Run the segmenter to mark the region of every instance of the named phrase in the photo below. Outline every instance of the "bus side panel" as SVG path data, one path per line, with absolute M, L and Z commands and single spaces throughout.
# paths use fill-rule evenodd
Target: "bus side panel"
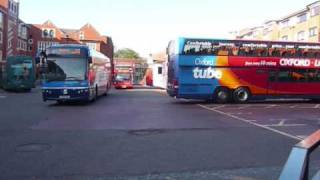
M 211 98 L 214 92 L 214 90 L 219 84 L 217 79 L 199 78 L 195 78 L 194 70 L 198 67 L 182 66 L 180 66 L 179 79 L 180 84 L 179 87 L 179 95 L 187 98 L 200 99 L 207 99 Z
M 268 92 L 268 79 L 269 75 L 268 73 L 268 69 L 264 68 L 254 68 L 256 67 L 248 68 L 234 68 L 230 68 L 231 73 L 235 76 L 234 78 L 238 79 L 239 83 L 237 85 L 233 84 L 230 88 L 231 89 L 235 89 L 241 86 L 243 87 L 247 87 L 249 88 L 252 95 L 266 95 Z
M 248 59 L 247 57 L 236 57 L 230 56 L 227 64 L 223 65 L 229 67 L 224 70 L 224 74 L 228 75 L 230 77 L 222 79 L 221 83 L 227 86 L 231 89 L 235 89 L 242 86 L 248 87 L 253 95 L 266 95 L 269 93 L 273 93 L 277 90 L 273 89 L 270 89 L 269 82 L 269 73 L 272 69 L 268 68 L 265 66 L 260 67 L 253 64 L 256 62 L 260 62 L 262 59 L 256 58 L 252 58 Z M 274 61 L 274 58 L 268 59 L 264 58 L 263 61 L 267 62 Z
M 178 74 L 179 80 L 179 96 L 184 98 L 201 99 L 207 99 L 211 98 L 213 94 L 216 87 L 220 85 L 218 79 L 221 77 L 215 77 L 218 69 L 214 67 L 218 59 L 214 56 L 179 56 L 179 70 Z

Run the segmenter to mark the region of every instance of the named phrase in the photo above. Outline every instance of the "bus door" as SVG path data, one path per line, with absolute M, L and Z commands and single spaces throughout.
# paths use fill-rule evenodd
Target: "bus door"
M 278 82 L 278 71 L 274 69 L 272 69 L 270 70 L 269 71 L 268 85 L 267 92 L 268 90 L 267 94 L 270 95 L 276 95 L 278 94 L 277 90 Z
M 254 94 L 257 94 L 264 95 L 268 93 L 267 91 L 268 87 L 268 75 L 269 77 L 268 72 L 269 72 L 267 68 L 257 68 L 256 70 L 256 74 L 255 76 L 251 76 L 249 75 L 255 83 L 253 84 L 255 84 L 259 87 L 261 88 Z

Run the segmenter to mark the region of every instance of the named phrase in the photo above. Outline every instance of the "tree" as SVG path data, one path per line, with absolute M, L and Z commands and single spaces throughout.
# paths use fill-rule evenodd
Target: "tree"
M 115 55 L 116 58 L 126 58 L 135 59 L 139 59 L 140 57 L 140 55 L 136 52 L 134 50 L 127 48 L 123 48 L 125 49 L 121 49 L 116 52 Z

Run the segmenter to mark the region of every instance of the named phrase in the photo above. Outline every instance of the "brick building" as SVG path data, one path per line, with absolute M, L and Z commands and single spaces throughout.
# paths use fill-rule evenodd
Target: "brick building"
M 53 45 L 58 44 L 85 44 L 91 48 L 96 50 L 106 55 L 111 59 L 113 58 L 113 48 L 114 48 L 112 40 L 110 37 L 101 35 L 91 24 L 87 24 L 79 29 L 66 29 L 58 27 L 50 21 L 46 21 L 45 23 L 41 24 L 31 24 L 27 26 L 30 28 L 29 38 L 30 36 L 29 42 L 30 46 L 29 48 L 31 51 L 34 58 L 37 54 L 46 48 Z
M 4 60 L 7 57 L 13 55 L 32 55 L 28 48 L 29 36 L 29 27 L 23 21 L 19 19 L 19 0 L 0 0 L 0 61 Z
M 100 34 L 91 24 L 87 24 L 79 29 L 62 29 L 54 25 L 50 20 L 42 24 L 27 24 L 19 19 L 19 0 L 0 0 L 0 61 L 5 60 L 8 56 L 17 55 L 28 55 L 35 58 L 39 52 L 49 46 L 56 44 L 69 44 L 73 43 L 78 44 L 85 44 L 94 49 L 106 55 L 111 59 L 113 58 L 113 43 L 111 38 Z

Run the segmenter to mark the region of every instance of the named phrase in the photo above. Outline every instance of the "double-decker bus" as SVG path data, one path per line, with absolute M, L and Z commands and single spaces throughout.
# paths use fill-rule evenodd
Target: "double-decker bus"
M 123 71 L 119 70 L 120 71 L 116 71 L 115 76 L 114 83 L 114 87 L 117 89 L 132 89 L 133 87 L 133 76 L 132 72 Z
M 234 101 L 240 103 L 246 102 L 253 97 L 266 98 L 276 98 L 280 97 L 291 98 L 299 98 L 320 99 L 320 44 L 316 43 L 308 43 L 255 41 L 237 40 L 198 39 L 188 38 L 180 38 L 175 41 L 171 41 L 167 49 L 169 58 L 168 77 L 168 84 L 167 91 L 170 96 L 178 98 L 213 100 L 216 102 L 225 103 L 229 101 Z
M 35 87 L 36 78 L 35 69 L 35 63 L 32 57 L 26 56 L 10 56 L 4 61 L 2 63 L 1 72 L 2 70 L 1 77 L 2 85 L 3 89 L 13 91 L 29 91 L 33 88 Z
M 132 89 L 133 87 L 134 68 L 134 63 L 132 62 L 116 62 L 115 66 L 114 81 L 114 87 L 117 89 Z
M 57 45 L 47 48 L 45 54 L 45 67 L 44 82 L 42 86 L 43 101 L 52 100 L 60 102 L 69 101 L 94 101 L 98 96 L 107 94 L 112 84 L 112 76 L 111 63 L 110 59 L 101 53 L 91 49 L 83 45 L 72 45 Z

